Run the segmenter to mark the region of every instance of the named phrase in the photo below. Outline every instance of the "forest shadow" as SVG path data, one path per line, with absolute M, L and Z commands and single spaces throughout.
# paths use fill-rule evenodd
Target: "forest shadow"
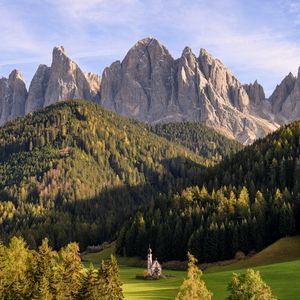
M 54 209 L 57 213 L 67 215 L 67 222 L 63 223 L 61 221 L 57 222 L 57 218 L 54 220 L 55 224 L 49 224 L 49 229 L 44 226 L 42 232 L 47 235 L 55 248 L 59 248 L 71 241 L 75 241 L 79 243 L 82 251 L 89 245 L 98 245 L 106 241 L 111 241 L 115 240 L 118 233 L 124 223 L 134 216 L 137 210 L 157 199 L 166 199 L 175 193 L 180 191 L 188 186 L 195 185 L 199 182 L 199 176 L 204 173 L 205 167 L 191 160 L 184 157 L 177 157 L 175 158 L 162 160 L 161 162 L 164 167 L 164 172 L 159 172 L 149 168 L 144 172 L 146 180 L 145 184 L 139 184 L 134 186 L 126 184 L 121 186 L 110 188 L 105 188 L 93 198 L 62 204 Z M 41 240 L 43 237 L 38 235 L 37 239 Z M 60 199 L 55 199 L 58 204 Z M 40 228 L 39 224 L 36 229 Z

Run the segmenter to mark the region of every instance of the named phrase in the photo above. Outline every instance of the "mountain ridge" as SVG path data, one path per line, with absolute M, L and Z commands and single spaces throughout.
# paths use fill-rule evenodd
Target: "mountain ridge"
M 63 46 L 53 48 L 52 62 L 51 66 L 40 65 L 35 74 L 27 91 L 23 80 L 21 78 L 18 86 L 10 85 L 9 89 L 0 88 L 0 105 L 1 113 L 0 124 L 59 101 L 69 99 L 81 98 L 99 103 L 104 107 L 125 116 L 149 123 L 160 123 L 190 121 L 204 123 L 230 138 L 235 139 L 244 144 L 249 144 L 273 131 L 281 125 L 294 120 L 300 117 L 300 106 L 297 101 L 300 97 L 300 76 L 295 77 L 290 73 L 276 88 L 270 97 L 266 99 L 263 87 L 256 81 L 250 84 L 242 84 L 220 60 L 215 58 L 206 50 L 201 47 L 198 58 L 188 46 L 184 48 L 180 57 L 176 59 L 172 57 L 167 48 L 154 38 L 149 37 L 138 41 L 128 52 L 123 60 L 114 62 L 103 70 L 102 76 L 90 73 L 84 73 L 76 63 L 68 57 Z M 9 80 L 2 77 L 1 81 L 4 88 Z M 18 91 L 17 97 L 13 98 L 14 91 Z M 13 112 L 9 111 L 14 106 Z

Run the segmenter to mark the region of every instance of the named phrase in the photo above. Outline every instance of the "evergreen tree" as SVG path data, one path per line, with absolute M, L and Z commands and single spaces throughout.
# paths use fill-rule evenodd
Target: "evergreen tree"
M 121 286 L 122 286 L 122 283 L 120 279 L 117 261 L 115 257 L 112 254 L 108 263 L 108 283 L 107 290 L 109 295 L 109 299 L 112 300 L 119 300 L 124 299 L 124 298 Z
M 39 287 L 40 284 L 44 286 L 43 293 L 46 289 L 46 284 L 49 291 L 49 292 L 53 292 L 54 290 L 54 283 L 55 271 L 57 267 L 57 263 L 58 253 L 54 251 L 49 247 L 47 238 L 45 238 L 42 242 L 41 246 L 39 248 L 37 256 L 36 254 L 35 265 L 35 270 L 36 268 L 35 277 L 35 281 L 38 283 L 35 285 Z M 40 295 L 40 291 L 36 294 Z
M 101 299 L 97 287 L 97 273 L 93 266 L 91 266 L 82 274 L 81 279 L 81 286 L 79 291 L 77 297 L 78 300 L 97 300 Z
M 81 282 L 80 282 L 83 269 L 79 252 L 79 247 L 77 243 L 70 243 L 65 247 L 61 250 L 60 255 L 62 261 L 61 265 L 62 279 L 63 286 L 65 286 L 64 295 L 67 298 L 73 298 L 75 299 L 80 288 Z
M 50 290 L 49 282 L 49 278 L 46 277 L 48 276 L 42 276 L 38 282 L 35 284 L 37 285 L 36 290 L 34 293 L 33 298 L 35 300 L 50 300 L 54 299 L 54 298 Z

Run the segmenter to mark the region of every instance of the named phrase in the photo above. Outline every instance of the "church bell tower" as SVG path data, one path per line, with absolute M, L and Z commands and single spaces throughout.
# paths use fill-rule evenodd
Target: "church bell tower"
M 147 266 L 148 274 L 151 275 L 153 274 L 151 274 L 152 260 L 152 248 L 151 250 L 150 246 L 149 244 L 147 259 Z

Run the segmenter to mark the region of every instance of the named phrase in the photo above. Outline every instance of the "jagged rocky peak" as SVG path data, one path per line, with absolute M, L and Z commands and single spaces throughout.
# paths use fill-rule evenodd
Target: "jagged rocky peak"
M 99 76 L 90 73 L 86 74 L 80 69 L 76 63 L 67 56 L 67 52 L 63 46 L 54 47 L 52 55 L 52 63 L 50 68 L 45 65 L 40 65 L 35 74 L 30 85 L 28 98 L 26 102 L 26 113 L 33 111 L 57 102 L 63 100 L 80 98 L 88 100 L 92 100 L 96 101 L 98 96 L 101 80 Z
M 188 59 L 190 58 L 194 58 L 195 56 L 191 48 L 187 46 L 183 49 L 181 57 L 184 57 Z
M 45 65 L 41 64 L 38 68 L 30 84 L 29 89 L 28 97 L 27 97 L 25 109 L 25 113 L 33 112 L 40 109 L 44 107 L 45 99 L 45 95 L 49 80 L 51 68 Z
M 22 74 L 17 70 L 13 70 L 10 74 L 8 78 L 1 78 L 0 81 L 0 125 L 19 116 L 23 116 L 25 113 L 25 103 L 27 96 L 27 91 L 25 83 Z
M 199 62 L 200 68 L 205 77 L 213 88 L 214 92 L 223 100 L 228 104 L 230 104 L 240 111 L 245 112 L 249 110 L 249 99 L 248 95 L 242 85 L 231 72 L 230 70 L 226 68 L 220 60 L 215 58 L 206 50 L 202 48 L 200 52 L 198 60 Z
M 199 108 L 201 104 L 200 97 L 200 89 L 206 85 L 207 81 L 203 75 L 200 70 L 198 61 L 191 48 L 185 47 L 180 58 L 175 63 L 176 67 L 175 68 L 177 72 L 177 78 L 174 80 L 175 94 L 178 98 L 173 102 L 178 103 L 181 114 L 191 114 L 191 111 L 198 107 Z
M 102 77 L 101 98 L 101 104 L 107 108 L 114 109 L 119 113 L 128 116 L 137 118 L 144 121 L 152 122 L 164 116 L 167 105 L 171 98 L 171 70 L 174 64 L 174 60 L 165 47 L 154 38 L 146 38 L 137 42 L 128 52 L 121 64 L 117 62 L 110 66 L 109 68 L 104 70 Z
M 298 77 L 294 77 L 291 73 L 287 76 L 284 79 L 279 86 L 277 86 L 273 94 L 271 95 L 270 100 L 274 114 L 276 114 L 277 121 L 280 123 L 288 123 L 300 117 L 300 100 L 299 102 L 300 96 L 300 66 L 298 72 Z
M 53 49 L 53 56 L 57 55 L 61 56 L 59 55 L 63 55 L 67 56 L 67 52 L 65 48 L 63 47 L 65 46 L 55 46 Z
M 260 105 L 262 102 L 263 101 L 266 99 L 264 90 L 262 86 L 262 85 L 259 84 L 257 80 L 253 83 L 243 85 L 243 86 L 247 93 L 249 97 L 251 104 L 255 105 L 256 106 Z
M 9 75 L 9 80 L 13 81 L 17 80 L 21 80 L 19 81 L 24 82 L 24 78 L 20 71 L 16 69 L 14 69 Z
M 197 59 L 195 55 L 190 47 L 185 47 L 180 58 L 177 60 L 181 66 L 186 66 L 194 70 L 195 72 L 195 69 L 199 69 L 200 72 L 199 64 Z
M 116 61 L 104 70 L 101 78 L 95 74 L 83 72 L 74 61 L 69 58 L 63 46 L 53 48 L 51 68 L 45 65 L 39 66 L 31 82 L 25 108 L 26 90 L 25 84 L 21 85 L 22 79 L 18 72 L 14 72 L 9 79 L 0 79 L 0 122 L 4 122 L 16 115 L 33 111 L 65 99 L 81 98 L 98 102 L 105 107 L 123 115 L 146 122 L 191 121 L 200 121 L 216 129 L 229 137 L 234 138 L 244 143 L 251 143 L 255 138 L 262 137 L 267 133 L 276 129 L 275 118 L 271 110 L 278 111 L 280 122 L 300 116 L 300 108 L 296 100 L 300 98 L 300 75 L 297 80 L 290 74 L 276 89 L 271 98 L 266 100 L 263 89 L 258 82 L 243 86 L 223 63 L 214 57 L 206 49 L 201 49 L 197 58 L 190 47 L 185 47 L 180 57 L 175 60 L 164 45 L 154 38 L 150 37 L 138 41 L 128 52 L 122 62 Z M 15 99 L 16 94 L 23 95 Z
M 271 102 L 272 108 L 272 112 L 275 114 L 280 114 L 282 107 L 284 103 L 288 97 L 292 92 L 295 86 L 297 79 L 294 75 L 290 72 L 282 81 L 279 85 L 277 85 L 274 91 L 270 97 L 269 100 Z
M 120 88 L 122 76 L 121 73 L 121 63 L 120 61 L 116 61 L 109 66 L 111 67 L 106 67 L 103 72 L 101 81 L 100 98 L 100 103 L 105 107 L 111 110 L 112 110 L 116 111 L 115 100 L 115 98 Z
M 202 48 L 201 47 L 199 54 L 199 61 L 201 69 L 207 80 L 208 78 L 209 80 L 211 73 L 211 68 L 214 61 L 215 61 L 212 56 L 206 49 Z
M 84 72 L 85 76 L 90 86 L 91 93 L 93 97 L 97 95 L 99 93 L 101 84 L 101 76 L 98 76 L 100 75 L 89 72 Z
M 200 50 L 198 59 L 189 47 L 185 47 L 180 58 L 174 60 L 168 50 L 154 38 L 146 38 L 137 42 L 129 51 L 122 62 L 116 62 L 103 71 L 101 86 L 101 104 L 106 107 L 126 116 L 149 122 L 187 121 L 201 121 L 225 134 L 230 137 L 246 143 L 252 142 L 255 137 L 260 137 L 275 128 L 266 121 L 262 122 L 258 117 L 250 116 L 249 103 L 249 96 L 242 85 L 223 64 L 204 49 Z
M 160 66 L 164 64 L 172 63 L 173 59 L 166 47 L 161 44 L 157 39 L 150 37 L 143 39 L 139 41 L 129 50 L 122 63 L 122 67 L 128 70 L 133 70 L 139 73 L 140 69 L 146 66 L 153 69 L 147 71 L 151 72 L 156 66 Z

